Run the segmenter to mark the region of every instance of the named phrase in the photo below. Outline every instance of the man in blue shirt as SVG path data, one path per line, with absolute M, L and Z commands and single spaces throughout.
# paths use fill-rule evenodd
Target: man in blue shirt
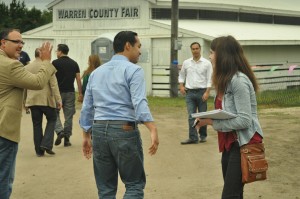
M 118 184 L 118 171 L 126 189 L 124 197 L 134 199 L 144 198 L 144 189 L 146 181 L 145 173 L 143 163 L 143 155 L 142 142 L 137 124 L 143 124 L 149 129 L 151 138 L 151 145 L 149 149 L 149 154 L 154 155 L 157 151 L 159 142 L 158 138 L 157 129 L 153 121 L 146 97 L 144 74 L 143 69 L 137 64 L 140 54 L 141 43 L 136 33 L 131 31 L 121 31 L 115 36 L 113 44 L 115 54 L 110 61 L 93 71 L 89 79 L 85 94 L 80 117 L 80 125 L 83 130 L 83 150 L 84 156 L 88 159 L 93 155 L 94 173 L 98 190 L 99 198 L 115 198 Z

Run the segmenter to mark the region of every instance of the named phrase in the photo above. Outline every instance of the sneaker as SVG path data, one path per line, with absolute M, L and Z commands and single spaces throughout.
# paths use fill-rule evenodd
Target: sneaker
M 61 141 L 63 137 L 64 139 L 64 134 L 65 133 L 61 132 L 57 134 L 57 139 L 55 141 L 55 145 L 57 146 L 61 144 Z
M 207 137 L 203 138 L 200 139 L 200 143 L 203 143 L 207 141 L 206 138 Z
M 182 145 L 191 144 L 198 144 L 198 140 L 194 140 L 188 139 L 186 140 L 181 142 Z

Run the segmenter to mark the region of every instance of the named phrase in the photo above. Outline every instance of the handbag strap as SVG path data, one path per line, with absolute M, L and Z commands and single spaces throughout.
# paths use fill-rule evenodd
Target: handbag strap
M 263 152 L 265 151 L 264 144 L 265 143 L 256 143 L 252 144 L 246 144 L 242 146 L 241 147 L 240 149 L 241 153 L 246 153 L 259 152 Z

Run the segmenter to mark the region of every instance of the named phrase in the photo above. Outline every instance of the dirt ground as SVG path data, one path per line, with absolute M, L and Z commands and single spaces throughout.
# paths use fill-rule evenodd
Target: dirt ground
M 168 109 L 160 108 L 152 110 L 159 132 L 160 143 L 158 153 L 154 156 L 147 155 L 147 150 L 150 145 L 150 138 L 149 133 L 144 126 L 140 125 L 145 155 L 145 167 L 147 178 L 147 184 L 145 190 L 145 199 L 219 199 L 221 194 L 223 182 L 221 173 L 220 156 L 218 149 L 216 132 L 209 126 L 208 131 L 208 142 L 199 144 L 182 146 L 179 142 L 187 138 L 187 115 L 185 109 Z M 93 174 L 92 160 L 87 160 L 83 158 L 81 150 L 81 132 L 78 123 L 80 108 L 74 117 L 74 127 L 71 147 L 55 146 L 53 150 L 57 152 L 55 156 L 46 155 L 40 158 L 36 157 L 34 151 L 31 119 L 30 115 L 24 114 L 22 121 L 22 136 L 17 157 L 16 176 L 11 199 L 97 199 L 97 190 Z M 245 186 L 244 199 L 300 199 L 300 183 L 299 178 L 300 174 L 300 137 L 299 132 L 300 122 L 299 118 L 300 106 L 299 108 L 267 109 L 259 111 L 259 117 L 265 136 L 266 155 L 269 162 L 268 180 L 260 182 L 256 182 Z M 117 198 L 122 198 L 125 189 L 123 184 L 120 180 Z

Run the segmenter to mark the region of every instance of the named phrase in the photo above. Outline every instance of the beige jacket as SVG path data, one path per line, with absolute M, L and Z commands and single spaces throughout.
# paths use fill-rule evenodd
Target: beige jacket
M 47 85 L 41 90 L 29 90 L 29 89 L 25 91 L 24 99 L 26 108 L 27 107 L 34 106 L 48 106 L 54 108 L 58 107 L 56 106 L 58 102 L 61 103 L 62 101 L 59 90 L 57 80 L 55 75 L 52 75 Z M 42 60 L 38 58 L 26 66 L 25 65 L 25 69 L 36 75 L 42 66 Z
M 16 142 L 20 142 L 20 132 L 21 120 L 23 104 L 23 94 L 24 88 L 31 89 L 42 89 L 48 82 L 50 78 L 56 71 L 55 67 L 48 61 L 43 61 L 39 73 L 33 74 L 25 69 L 21 62 L 12 59 L 7 56 L 4 51 L 0 50 L 0 136 L 9 140 Z

